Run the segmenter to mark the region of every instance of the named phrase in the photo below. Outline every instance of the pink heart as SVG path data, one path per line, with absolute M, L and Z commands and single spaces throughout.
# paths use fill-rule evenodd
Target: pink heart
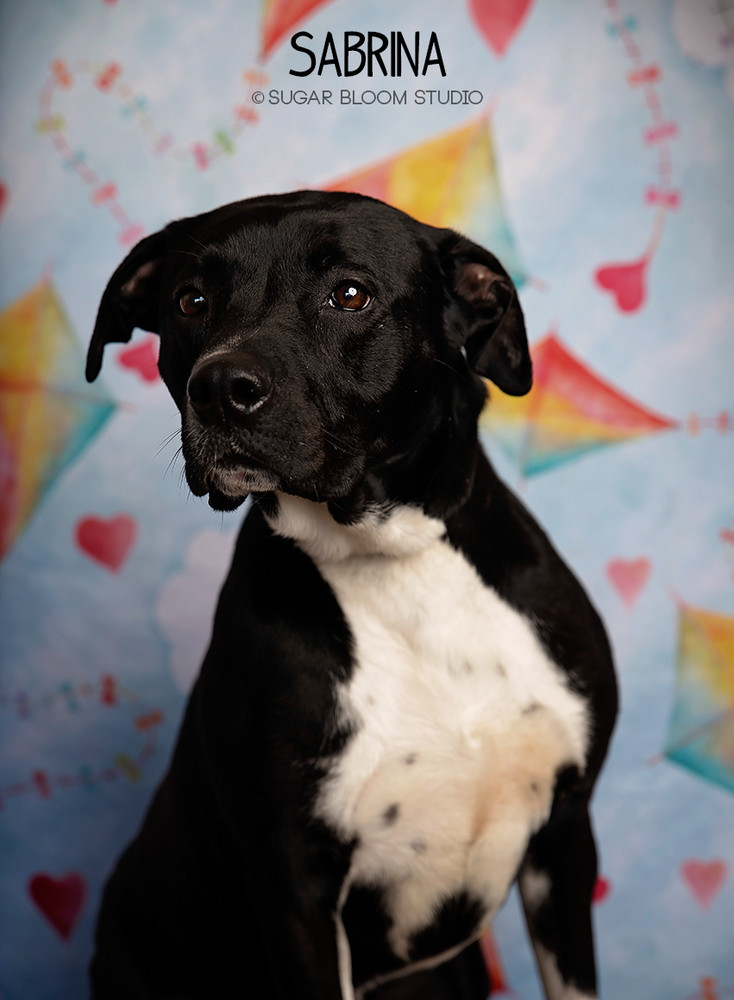
M 151 383 L 161 380 L 157 365 L 159 349 L 158 337 L 150 334 L 147 338 L 120 351 L 117 356 L 118 363 L 123 367 L 135 371 L 143 381 Z
M 680 870 L 683 879 L 702 909 L 707 908 L 711 903 L 723 884 L 727 876 L 727 866 L 725 861 L 717 859 L 708 862 L 692 859 L 683 863 Z
M 607 897 L 611 891 L 611 884 L 610 880 L 603 876 L 598 876 L 593 890 L 592 901 L 597 904 L 603 902 Z
M 609 562 L 606 569 L 609 578 L 625 604 L 629 607 L 633 605 L 641 590 L 647 581 L 651 570 L 651 562 L 646 558 L 642 557 L 633 560 L 616 559 Z
M 8 190 L 5 184 L 0 183 L 0 215 L 3 212 L 8 199 Z
M 594 276 L 597 283 L 602 289 L 610 292 L 616 301 L 617 307 L 624 312 L 633 312 L 641 306 L 645 298 L 646 292 L 645 281 L 648 258 L 644 256 L 641 260 L 628 264 L 612 264 L 597 269 Z
M 114 572 L 119 571 L 133 546 L 137 533 L 137 523 L 130 515 L 121 514 L 105 520 L 91 515 L 83 518 L 77 523 L 75 533 L 77 545 L 85 554 Z
M 30 897 L 44 916 L 64 940 L 70 940 L 74 926 L 82 909 L 86 895 L 86 882 L 80 874 L 70 873 L 59 878 L 43 873 L 35 874 L 29 881 L 28 890 Z
M 494 52 L 499 56 L 503 55 L 512 40 L 520 28 L 532 5 L 533 0 L 470 0 L 469 10 L 478 28 Z

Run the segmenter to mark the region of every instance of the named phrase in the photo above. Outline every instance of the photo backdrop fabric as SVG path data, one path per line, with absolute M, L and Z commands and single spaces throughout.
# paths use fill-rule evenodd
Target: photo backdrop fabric
M 524 401 L 496 393 L 482 423 L 483 440 L 499 470 L 539 518 L 589 590 L 611 633 L 621 681 L 622 715 L 593 807 L 601 858 L 594 911 L 603 996 L 687 1000 L 734 997 L 734 504 L 733 496 L 734 12 L 713 0 L 465 0 L 449 6 L 433 0 L 323 0 L 317 2 L 30 0 L 0 8 L 0 248 L 0 553 L 0 1000 L 65 1000 L 85 996 L 95 913 L 104 879 L 140 820 L 167 762 L 185 700 L 206 644 L 214 604 L 242 513 L 221 516 L 187 494 L 177 451 L 177 414 L 156 373 L 157 338 L 138 330 L 130 345 L 108 347 L 102 377 L 91 387 L 83 380 L 83 359 L 99 298 L 111 273 L 137 239 L 175 218 L 248 196 L 305 187 L 358 189 L 385 198 L 432 223 L 455 226 L 497 252 L 518 282 L 535 361 L 536 387 Z M 294 76 L 309 60 L 288 41 L 297 30 L 319 58 L 328 31 L 342 60 L 344 32 L 420 33 L 422 59 L 434 31 L 447 75 L 435 65 L 416 77 L 404 61 L 401 76 L 337 76 L 333 58 L 320 75 Z M 541 996 L 514 895 L 495 924 L 497 989 L 526 1000 Z

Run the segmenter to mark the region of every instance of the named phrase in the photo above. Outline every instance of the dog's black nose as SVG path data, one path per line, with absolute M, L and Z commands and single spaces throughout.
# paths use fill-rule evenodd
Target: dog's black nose
M 272 370 L 267 360 L 250 354 L 243 353 L 215 356 L 196 365 L 189 379 L 187 390 L 190 403 L 201 421 L 208 424 L 223 423 L 242 423 L 266 401 L 272 391 Z

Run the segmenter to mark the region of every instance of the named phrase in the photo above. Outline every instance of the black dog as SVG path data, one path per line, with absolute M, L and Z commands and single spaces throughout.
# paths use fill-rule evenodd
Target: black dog
M 483 998 L 488 990 L 475 941 L 517 878 L 546 994 L 552 1000 L 596 995 L 590 907 L 597 861 L 587 808 L 616 714 L 616 689 L 605 631 L 583 591 L 524 507 L 498 480 L 479 447 L 476 427 L 489 379 L 507 393 L 527 393 L 532 370 L 521 312 L 513 285 L 495 256 L 453 232 L 424 225 L 379 202 L 355 195 L 304 192 L 245 200 L 175 224 L 143 240 L 115 272 L 104 294 L 88 356 L 87 378 L 97 377 L 105 343 L 129 340 L 134 326 L 161 333 L 160 372 L 182 414 L 182 440 L 189 488 L 217 510 L 231 510 L 253 495 L 217 612 L 210 648 L 189 703 L 170 770 L 138 835 L 106 887 L 91 975 L 96 998 L 288 998 L 344 1000 L 357 996 Z

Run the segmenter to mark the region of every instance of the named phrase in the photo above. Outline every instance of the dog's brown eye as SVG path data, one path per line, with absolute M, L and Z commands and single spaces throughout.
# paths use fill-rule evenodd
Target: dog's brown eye
M 189 289 L 184 291 L 179 295 L 178 302 L 179 310 L 186 316 L 192 316 L 199 315 L 207 311 L 208 305 L 206 298 L 198 291 L 194 289 Z
M 371 296 L 367 289 L 357 282 L 352 281 L 348 281 L 341 284 L 334 289 L 330 296 L 329 303 L 333 307 L 345 310 L 360 310 L 365 308 L 371 300 Z

